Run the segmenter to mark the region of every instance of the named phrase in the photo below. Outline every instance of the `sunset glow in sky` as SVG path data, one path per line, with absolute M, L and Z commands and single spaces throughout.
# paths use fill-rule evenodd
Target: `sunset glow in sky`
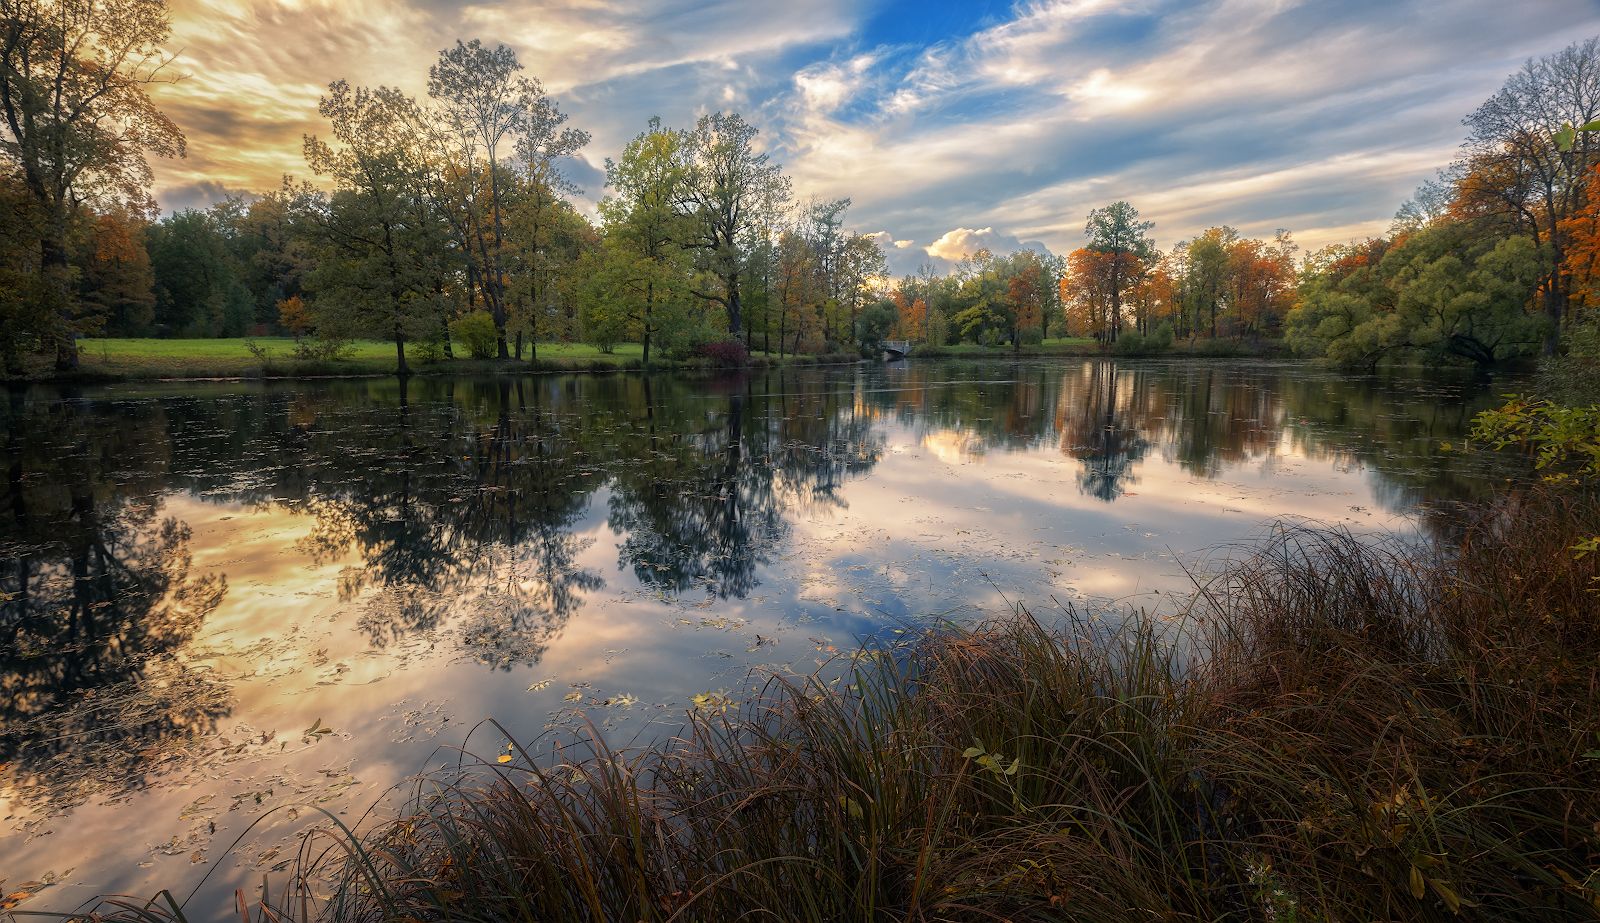
M 1088 209 L 1125 197 L 1156 223 L 1155 238 L 1163 248 L 1217 223 L 1259 236 L 1287 227 L 1306 248 L 1381 232 L 1412 189 L 1452 158 L 1463 133 L 1459 121 L 1524 61 L 1600 32 L 1600 5 L 1592 0 L 1215 0 L 1079 0 L 1017 3 L 814 0 L 514 0 L 474 3 L 416 0 L 173 0 L 174 39 L 189 79 L 161 90 L 158 99 L 189 136 L 189 158 L 159 163 L 157 193 L 164 210 L 203 206 L 227 193 L 269 190 L 285 172 L 307 178 L 300 136 L 323 131 L 316 99 L 331 80 L 394 85 L 423 96 L 429 63 L 458 37 L 510 44 L 592 142 L 571 171 L 591 201 L 603 194 L 603 164 L 655 114 L 676 127 L 714 109 L 737 110 L 756 125 L 802 196 L 853 197 L 852 226 L 878 233 L 896 274 L 955 258 L 981 244 L 1004 250 L 1033 241 L 1060 252 L 1079 246 Z

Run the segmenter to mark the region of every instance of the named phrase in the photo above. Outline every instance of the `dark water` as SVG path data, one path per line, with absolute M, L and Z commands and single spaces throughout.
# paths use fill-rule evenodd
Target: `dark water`
M 719 379 L 632 376 L 459 380 L 204 383 L 11 392 L 0 421 L 0 896 L 30 881 L 49 883 L 24 909 L 69 909 L 94 892 L 186 892 L 209 871 L 194 918 L 216 916 L 234 889 L 288 863 L 294 829 L 322 808 L 354 819 L 397 781 L 446 759 L 481 718 L 495 716 L 520 738 L 573 734 L 583 715 L 624 742 L 672 731 L 686 710 L 748 696 L 751 668 L 808 670 L 863 636 L 890 636 L 925 618 L 976 618 L 1013 602 L 1090 601 L 1173 611 L 1212 548 L 1253 537 L 1284 516 L 1425 534 L 1450 501 L 1483 496 L 1504 473 L 1498 460 L 1458 451 L 1471 414 L 1516 384 L 1419 372 L 1360 377 L 1279 364 L 1036 362 L 790 370 Z M 473 734 L 470 747 L 491 756 L 507 743 L 492 727 Z

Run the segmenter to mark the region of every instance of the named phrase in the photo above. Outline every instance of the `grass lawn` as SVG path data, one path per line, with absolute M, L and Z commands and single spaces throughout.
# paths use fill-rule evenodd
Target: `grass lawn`
M 199 339 L 99 338 L 80 340 L 81 364 L 86 373 L 138 378 L 180 377 L 185 378 L 255 376 L 263 375 L 263 363 L 252 354 L 245 338 Z M 394 372 L 395 356 L 393 343 L 369 340 L 352 341 L 347 357 L 336 360 L 300 360 L 293 358 L 294 342 L 287 337 L 253 337 L 254 344 L 267 352 L 269 374 L 386 374 Z M 553 343 L 538 346 L 538 357 L 541 362 L 620 365 L 642 360 L 642 347 L 637 344 L 619 344 L 609 356 L 589 344 Z M 448 368 L 462 371 L 475 370 L 486 363 L 462 358 L 423 366 L 417 359 L 415 346 L 407 346 L 408 359 L 420 372 Z
M 1036 345 L 1025 345 L 1015 351 L 1009 344 L 992 346 L 964 342 L 938 348 L 938 354 L 953 356 L 985 356 L 1004 357 L 1014 355 L 1032 356 L 1047 355 L 1075 355 L 1099 350 L 1100 344 L 1092 338 L 1082 337 L 1049 338 Z M 912 355 L 917 355 L 914 348 Z

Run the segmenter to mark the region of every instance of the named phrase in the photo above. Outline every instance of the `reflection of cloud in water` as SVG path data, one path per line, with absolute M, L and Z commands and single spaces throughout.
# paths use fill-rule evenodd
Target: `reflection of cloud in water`
M 8 454 L 21 441 L 30 500 L 72 518 L 71 483 L 81 483 L 79 509 L 140 511 L 140 535 L 169 518 L 191 530 L 189 578 L 226 573 L 229 589 L 199 622 L 164 629 L 161 616 L 114 627 L 154 633 L 138 675 L 88 677 L 169 740 L 155 784 L 103 805 L 89 792 L 54 796 L 74 805 L 71 829 L 29 842 L 24 877 L 78 863 L 86 885 L 141 893 L 185 881 L 187 854 L 126 876 L 125 843 L 204 851 L 212 820 L 230 841 L 250 816 L 297 797 L 360 805 L 488 714 L 506 719 L 519 737 L 577 725 L 580 704 L 604 710 L 599 723 L 625 733 L 669 733 L 694 694 L 720 689 L 743 699 L 752 663 L 805 670 L 834 650 L 928 616 L 975 617 L 1018 599 L 1045 610 L 1052 600 L 1115 599 L 1146 606 L 1188 586 L 1182 564 L 1212 544 L 1246 538 L 1285 512 L 1364 527 L 1406 525 L 1419 499 L 1470 496 L 1488 480 L 1478 462 L 1432 451 L 1466 424 L 1477 390 L 1398 379 L 1352 379 L 1298 368 L 1185 363 L 1027 362 L 1007 365 L 915 364 L 900 369 L 784 370 L 706 383 L 664 376 L 547 377 L 515 381 L 415 380 L 401 404 L 393 382 L 342 382 L 129 389 L 121 402 L 24 400 L 24 417 L 5 417 Z M 9 489 L 0 508 L 0 548 L 41 547 L 67 534 L 42 518 L 15 519 Z M 65 476 L 63 438 L 115 463 Z M 120 778 L 138 777 L 133 745 L 95 758 Z M 184 816 L 186 806 L 212 791 L 239 811 Z M 338 733 L 302 743 L 300 731 L 320 719 Z M 0 780 L 0 802 L 17 805 L 16 783 Z M 215 882 L 225 907 L 230 873 L 219 869 Z M 0 853 L 12 855 L 15 831 L 0 834 Z M 29 723 L 29 736 L 70 734 Z
M 956 465 L 979 459 L 984 455 L 986 447 L 984 440 L 975 432 L 950 429 L 946 429 L 924 434 L 921 439 L 921 446 L 931 452 L 935 458 L 947 464 Z

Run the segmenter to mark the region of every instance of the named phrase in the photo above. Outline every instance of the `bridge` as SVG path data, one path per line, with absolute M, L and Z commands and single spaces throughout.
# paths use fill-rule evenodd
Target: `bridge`
M 904 358 L 910 353 L 912 347 L 910 341 L 886 341 L 882 343 L 882 348 L 885 358 L 891 361 Z

